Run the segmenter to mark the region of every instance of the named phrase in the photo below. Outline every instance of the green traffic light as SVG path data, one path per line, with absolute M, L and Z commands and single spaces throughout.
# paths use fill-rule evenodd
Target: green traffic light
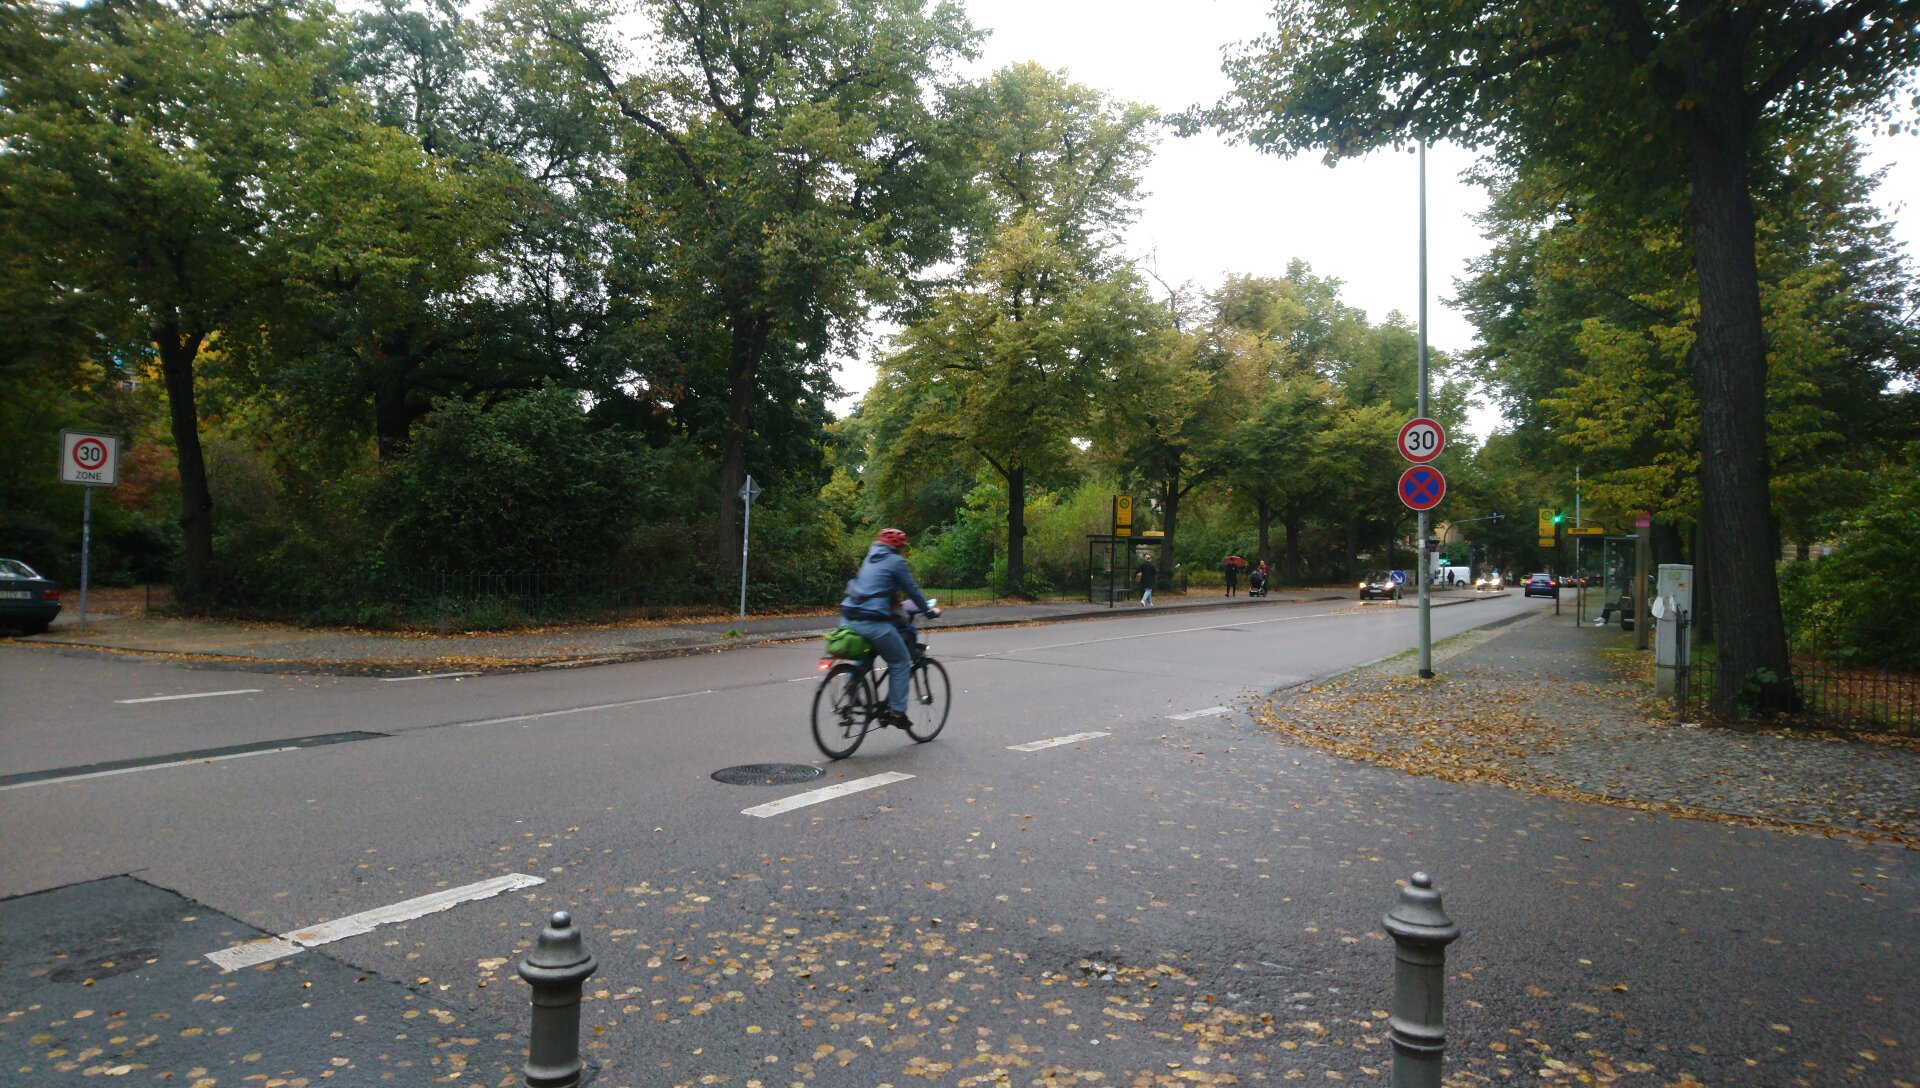
M 1556 510 L 1552 518 L 1553 523 L 1557 525 L 1563 523 L 1564 518 L 1564 514 Z

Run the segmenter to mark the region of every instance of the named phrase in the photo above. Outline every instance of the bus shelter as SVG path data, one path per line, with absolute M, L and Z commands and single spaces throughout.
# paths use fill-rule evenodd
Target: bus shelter
M 1088 600 L 1090 604 L 1106 603 L 1110 608 L 1118 599 L 1132 599 L 1136 594 L 1134 579 L 1134 556 L 1136 547 L 1155 546 L 1158 542 L 1131 536 L 1104 534 L 1087 536 Z

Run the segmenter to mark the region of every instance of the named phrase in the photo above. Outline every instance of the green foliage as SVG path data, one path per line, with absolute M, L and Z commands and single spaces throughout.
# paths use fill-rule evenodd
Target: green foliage
M 975 36 L 958 5 L 902 0 L 715 0 L 694 4 L 645 0 L 633 14 L 653 30 L 641 50 L 627 51 L 614 32 L 614 19 L 630 15 L 615 5 L 523 0 L 502 7 L 503 22 L 535 43 L 546 82 L 590 92 L 616 137 L 628 202 L 611 234 L 612 267 L 639 350 L 625 353 L 626 370 L 609 370 L 607 395 L 628 397 L 635 415 L 659 412 L 683 434 L 719 452 L 718 517 L 723 545 L 737 544 L 735 493 L 751 462 L 759 471 L 796 469 L 813 454 L 831 380 L 826 358 L 876 306 L 894 302 L 909 276 L 947 255 L 966 171 L 957 166 L 960 148 L 939 111 L 948 63 L 970 53 Z
M 471 404 L 444 403 L 420 426 L 406 454 L 384 468 L 371 500 L 373 513 L 386 528 L 386 554 L 399 565 L 460 568 L 546 569 L 585 564 L 620 553 L 643 518 L 664 499 L 656 484 L 657 455 L 626 433 L 593 429 L 573 392 L 550 388 L 507 399 L 487 410 Z
M 1920 670 L 1920 626 L 1912 622 L 1920 609 L 1920 534 L 1914 531 L 1913 516 L 1920 503 L 1920 443 L 1909 447 L 1903 467 L 1877 475 L 1872 498 L 1838 529 L 1827 556 L 1785 566 L 1781 579 L 1783 602 L 1796 649 L 1825 657 Z
M 1409 140 L 1453 140 L 1490 147 L 1498 164 L 1519 173 L 1562 172 L 1573 217 L 1592 211 L 1658 223 L 1646 197 L 1685 213 L 1698 303 L 1685 367 L 1697 398 L 1701 525 L 1711 543 L 1701 567 L 1708 585 L 1742 585 L 1712 609 L 1722 648 L 1735 671 L 1786 673 L 1787 653 L 1771 549 L 1767 392 L 1773 391 L 1756 239 L 1763 223 L 1755 190 L 1788 171 L 1785 156 L 1832 119 L 1890 114 L 1897 91 L 1914 86 L 1920 43 L 1908 19 L 1877 11 L 1775 0 L 1740 5 L 1654 4 L 1636 0 L 1450 0 L 1439 4 L 1398 0 L 1361 4 L 1294 0 L 1276 7 L 1277 31 L 1228 59 L 1234 94 L 1190 118 L 1284 154 L 1317 147 L 1334 159 Z M 1648 184 L 1659 178 L 1684 178 L 1684 188 Z

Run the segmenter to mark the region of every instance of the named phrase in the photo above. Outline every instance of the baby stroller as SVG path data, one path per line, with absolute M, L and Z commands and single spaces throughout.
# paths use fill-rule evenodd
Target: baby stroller
M 1249 585 L 1248 596 L 1253 597 L 1265 597 L 1267 593 L 1267 586 L 1268 576 L 1266 572 L 1256 568 L 1249 574 Z

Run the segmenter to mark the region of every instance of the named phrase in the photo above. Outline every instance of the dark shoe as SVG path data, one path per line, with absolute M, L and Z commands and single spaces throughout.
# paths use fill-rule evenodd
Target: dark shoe
M 911 720 L 905 713 L 896 713 L 890 711 L 881 718 L 882 725 L 905 729 L 911 726 Z

